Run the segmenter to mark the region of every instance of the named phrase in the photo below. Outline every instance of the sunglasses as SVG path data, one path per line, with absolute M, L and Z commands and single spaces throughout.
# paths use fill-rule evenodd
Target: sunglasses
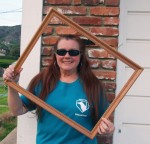
M 68 52 L 70 56 L 77 56 L 81 53 L 79 52 L 81 51 L 73 49 L 66 51 L 68 50 L 63 49 L 59 49 L 55 52 L 60 56 L 65 56 L 67 52 Z

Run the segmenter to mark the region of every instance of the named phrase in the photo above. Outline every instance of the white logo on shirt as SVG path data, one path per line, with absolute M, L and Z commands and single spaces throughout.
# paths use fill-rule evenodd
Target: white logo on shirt
M 79 110 L 83 113 L 89 109 L 89 104 L 87 100 L 85 99 L 78 99 L 80 100 L 76 100 L 76 105 Z

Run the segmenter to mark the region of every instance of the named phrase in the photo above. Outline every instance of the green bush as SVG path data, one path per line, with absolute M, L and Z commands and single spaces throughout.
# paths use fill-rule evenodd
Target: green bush
M 16 58 L 12 56 L 0 56 L 0 60 L 3 59 L 7 59 L 16 60 Z
M 17 60 L 14 59 L 0 59 L 0 67 L 5 68 L 6 68 L 11 64 Z

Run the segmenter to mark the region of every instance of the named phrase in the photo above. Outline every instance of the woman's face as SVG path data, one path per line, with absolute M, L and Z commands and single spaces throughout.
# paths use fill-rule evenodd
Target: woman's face
M 80 52 L 79 51 L 79 45 L 76 41 L 71 39 L 67 40 L 66 39 L 62 39 L 58 42 L 57 49 L 57 50 L 61 52 L 62 53 L 66 53 L 63 51 L 68 50 L 66 51 L 72 50 L 76 50 L 78 51 L 73 51 L 74 55 L 76 55 L 76 56 L 71 56 L 71 53 L 70 56 L 68 51 L 66 54 L 60 55 L 57 53 L 56 52 L 56 57 L 57 63 L 60 68 L 60 71 L 63 72 L 70 72 L 72 73 L 77 72 L 77 68 L 80 61 L 80 53 L 77 55 L 76 53 Z

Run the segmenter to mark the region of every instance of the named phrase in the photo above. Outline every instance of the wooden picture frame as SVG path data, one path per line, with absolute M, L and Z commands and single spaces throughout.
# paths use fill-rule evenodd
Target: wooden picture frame
M 58 17 L 61 20 L 66 24 L 67 24 L 81 34 L 93 42 L 97 45 L 104 49 L 111 54 L 129 66 L 134 69 L 134 72 L 133 73 L 121 90 L 114 100 L 112 102 L 108 108 L 103 115 L 104 118 L 108 118 L 112 113 L 118 105 L 128 91 L 139 76 L 143 70 L 143 68 L 136 64 L 136 63 L 129 59 L 125 56 L 117 51 L 100 39 L 95 36 L 91 34 L 80 26 L 71 20 L 67 17 L 61 14 L 54 9 L 52 8 L 51 7 L 48 13 L 43 20 L 40 26 L 31 40 L 25 50 L 21 56 L 18 60 L 15 66 L 15 73 L 19 70 L 24 62 L 28 56 L 39 38 L 42 34 L 46 27 L 50 21 L 50 19 L 54 16 Z M 74 128 L 88 137 L 92 139 L 96 136 L 97 132 L 98 125 L 100 124 L 101 120 L 101 118 L 90 132 L 89 130 L 88 130 L 68 117 L 57 110 L 51 106 L 45 103 L 45 102 L 34 95 L 20 86 L 14 82 L 9 81 L 5 81 L 6 84 L 11 87 L 18 91 L 20 93 L 24 95 L 29 99 L 46 110 L 54 115 L 66 123 Z

